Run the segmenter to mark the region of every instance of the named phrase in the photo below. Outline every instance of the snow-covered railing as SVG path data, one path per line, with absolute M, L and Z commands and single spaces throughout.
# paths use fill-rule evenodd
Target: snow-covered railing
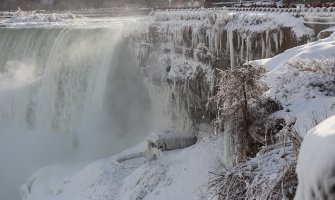
M 281 8 L 261 7 L 216 7 L 212 8 L 182 8 L 162 9 L 158 9 L 155 11 L 163 11 L 161 10 L 168 11 L 199 11 L 204 10 L 213 11 L 226 10 L 230 11 L 249 12 L 255 12 L 253 11 L 262 12 L 275 12 L 284 13 L 282 12 L 289 13 L 335 13 L 335 7 L 309 8 Z
M 261 7 L 240 7 L 242 8 L 237 7 L 233 7 L 231 8 L 226 8 L 230 11 L 246 12 L 250 11 L 265 12 L 275 12 L 284 13 L 282 12 L 291 13 L 325 13 L 323 14 L 330 13 L 335 13 L 335 9 L 334 7 L 330 7 L 326 8 L 327 7 L 319 8 L 279 8 Z

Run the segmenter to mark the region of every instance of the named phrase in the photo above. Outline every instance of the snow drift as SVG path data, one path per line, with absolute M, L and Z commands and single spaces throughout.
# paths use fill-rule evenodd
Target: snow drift
M 298 159 L 297 171 L 298 175 L 299 183 L 295 200 L 329 199 L 335 199 L 335 137 L 335 115 L 325 120 L 308 132 L 303 141 L 300 151 Z

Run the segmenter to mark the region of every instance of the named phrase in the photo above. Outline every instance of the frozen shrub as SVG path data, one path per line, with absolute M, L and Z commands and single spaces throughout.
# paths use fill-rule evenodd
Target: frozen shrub
M 277 97 L 286 99 L 289 97 L 293 98 L 295 96 L 302 96 L 306 99 L 314 98 L 317 96 L 334 96 L 335 92 L 335 61 L 334 57 L 329 59 L 313 60 L 307 59 L 305 60 L 301 59 L 297 59 L 291 62 L 286 65 L 286 73 L 280 77 L 280 80 L 278 84 L 275 88 Z
M 261 117 L 262 113 L 252 108 L 261 103 L 262 99 L 263 99 L 262 94 L 266 91 L 267 87 L 260 80 L 266 70 L 263 67 L 250 65 L 237 65 L 235 68 L 223 71 L 219 69 L 219 78 L 217 88 L 217 92 L 215 96 L 210 99 L 217 105 L 217 117 L 214 122 L 215 126 L 219 129 L 225 129 L 224 125 L 226 122 L 230 122 L 230 126 L 233 142 L 232 149 L 234 157 L 239 157 L 242 161 L 248 156 L 254 155 L 252 148 L 253 139 L 250 134 L 249 129 L 253 123 L 252 119 Z
M 277 136 L 275 144 L 263 146 L 256 156 L 245 162 L 237 165 L 229 169 L 223 165 L 222 165 L 224 169 L 220 172 L 215 174 L 214 178 L 210 182 L 210 188 L 212 195 L 216 196 L 219 200 L 228 199 L 266 200 L 269 199 L 293 199 L 297 185 L 297 176 L 295 172 L 298 149 L 299 149 L 301 143 L 301 139 L 293 128 L 293 124 L 287 124 L 280 132 Z

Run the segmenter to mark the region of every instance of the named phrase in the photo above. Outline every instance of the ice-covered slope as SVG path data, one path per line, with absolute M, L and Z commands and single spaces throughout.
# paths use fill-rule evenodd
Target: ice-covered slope
M 325 199 L 334 199 L 335 176 L 334 172 L 335 168 L 335 108 L 335 40 L 335 32 L 328 38 L 324 39 L 294 48 L 288 50 L 274 58 L 261 60 L 252 62 L 265 66 L 269 70 L 265 80 L 271 88 L 267 95 L 280 101 L 285 109 L 274 114 L 278 116 L 290 121 L 295 120 L 295 129 L 304 139 L 300 151 L 297 168 L 299 183 L 295 199 L 300 200 Z M 317 126 L 313 128 L 316 124 L 327 118 L 329 118 Z
M 277 114 L 287 119 L 296 119 L 296 127 L 302 136 L 318 122 L 335 113 L 334 105 L 335 101 L 334 92 L 335 92 L 334 83 L 335 49 L 335 34 L 332 34 L 329 38 L 320 40 L 290 49 L 279 55 L 270 59 L 255 61 L 255 63 L 260 64 L 266 67 L 268 71 L 265 81 L 271 89 L 268 93 L 269 96 L 280 101 L 284 107 L 283 111 L 278 112 Z
M 328 38 L 324 39 L 313 42 L 290 49 L 281 54 L 274 57 L 270 59 L 265 59 L 260 61 L 260 64 L 262 64 L 268 68 L 269 74 L 273 77 L 275 76 L 274 73 L 282 72 L 285 68 L 283 66 L 294 59 L 319 59 L 328 58 L 333 56 L 334 58 L 335 54 L 335 34 L 333 34 Z
M 314 128 L 306 135 L 302 144 L 298 160 L 297 171 L 298 175 L 299 183 L 295 200 L 324 199 L 335 199 L 335 129 L 335 115 L 327 119 Z
M 139 158 L 127 161 L 121 163 L 117 161 L 120 157 L 144 151 L 145 146 L 143 144 L 108 159 L 97 161 L 78 171 L 78 165 L 62 165 L 47 167 L 36 172 L 22 188 L 22 196 L 24 200 L 86 200 L 90 199 L 99 200 L 133 200 L 137 199 L 154 200 L 158 199 L 191 200 L 197 199 L 201 194 L 201 190 L 205 190 L 207 187 L 209 172 L 214 170 L 218 159 L 220 159 L 222 150 L 222 140 L 205 137 L 192 146 L 184 149 L 164 152 L 161 158 L 157 160 L 148 160 L 144 158 Z
M 276 117 L 286 119 L 287 126 L 277 133 L 278 141 L 274 146 L 267 145 L 253 158 L 240 165 L 234 167 L 227 173 L 223 173 L 223 179 L 217 186 L 224 198 L 231 199 L 282 199 L 293 199 L 298 182 L 295 177 L 295 166 L 300 138 L 295 136 L 295 131 L 305 137 L 298 163 L 299 186 L 296 200 L 334 199 L 335 177 L 335 144 L 335 116 L 331 117 L 320 125 L 313 129 L 306 135 L 304 134 L 318 123 L 329 116 L 334 115 L 335 90 L 335 33 L 329 38 L 291 49 L 271 59 L 253 61 L 253 63 L 264 65 L 269 70 L 264 80 L 270 88 L 267 95 L 278 100 L 282 104 L 284 109 L 275 113 Z M 233 187 L 224 187 L 232 182 Z M 291 123 L 295 123 L 295 127 L 291 127 Z

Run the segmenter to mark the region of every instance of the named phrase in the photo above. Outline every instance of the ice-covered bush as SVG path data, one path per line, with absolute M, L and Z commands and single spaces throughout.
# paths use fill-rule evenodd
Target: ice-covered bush
M 223 71 L 219 71 L 219 77 L 217 89 L 217 93 L 210 99 L 210 103 L 213 102 L 217 105 L 217 117 L 214 121 L 215 126 L 219 129 L 229 129 L 224 125 L 230 122 L 230 132 L 233 142 L 232 149 L 234 157 L 239 157 L 241 161 L 253 154 L 251 145 L 253 140 L 249 131 L 249 129 L 253 123 L 252 119 L 261 117 L 261 113 L 251 109 L 262 102 L 262 94 L 266 91 L 267 87 L 259 79 L 265 74 L 265 69 L 259 66 L 247 65 L 239 65 L 234 68 Z
M 313 60 L 307 59 L 297 59 L 288 63 L 286 66 L 286 71 L 285 75 L 281 76 L 279 81 L 276 87 L 276 96 L 279 98 L 295 98 L 295 96 L 302 96 L 306 99 L 314 98 L 317 96 L 333 96 L 335 91 L 335 58 L 329 58 L 327 59 L 317 59 Z
M 243 199 L 252 200 L 283 199 L 293 199 L 297 185 L 297 177 L 295 173 L 297 153 L 301 143 L 301 139 L 300 138 L 293 129 L 293 124 L 287 124 L 278 135 L 276 140 L 277 142 L 271 145 L 263 146 L 256 156 L 245 162 L 235 166 L 229 169 L 223 165 L 223 169 L 217 175 L 216 172 L 210 183 L 210 192 L 220 200 L 223 199 Z

